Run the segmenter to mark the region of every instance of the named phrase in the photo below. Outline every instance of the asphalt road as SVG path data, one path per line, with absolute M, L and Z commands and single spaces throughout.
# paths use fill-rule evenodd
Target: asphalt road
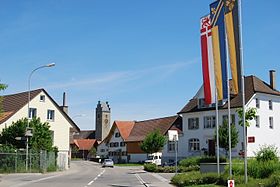
M 160 174 L 150 173 L 143 171 L 142 167 L 119 167 L 115 166 L 114 168 L 102 168 L 100 164 L 92 162 L 84 161 L 75 161 L 71 163 L 71 167 L 68 171 L 50 173 L 44 174 L 8 174 L 0 175 L 0 186 L 3 187 L 90 187 L 94 186 L 99 187 L 106 187 L 110 186 L 127 187 L 171 187 L 169 181 L 173 174 Z

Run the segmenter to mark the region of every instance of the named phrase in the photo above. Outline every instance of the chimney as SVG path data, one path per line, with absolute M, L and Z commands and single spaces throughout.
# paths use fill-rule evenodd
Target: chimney
M 68 114 L 68 106 L 66 106 L 66 94 L 67 93 L 63 92 L 63 105 L 59 107 L 67 114 Z
M 276 90 L 276 71 L 275 70 L 271 70 L 269 71 L 270 77 L 270 87 L 274 90 Z

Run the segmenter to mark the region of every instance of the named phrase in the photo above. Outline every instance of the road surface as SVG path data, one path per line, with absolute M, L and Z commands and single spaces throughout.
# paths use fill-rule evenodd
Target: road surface
M 0 186 L 3 187 L 96 187 L 115 187 L 113 186 L 122 187 L 173 187 L 168 183 L 173 174 L 160 174 L 150 173 L 143 171 L 142 167 L 119 167 L 115 166 L 114 168 L 102 168 L 100 164 L 92 162 L 86 161 L 75 161 L 71 163 L 71 167 L 68 171 L 50 173 L 44 174 L 29 174 L 4 174 L 0 175 Z

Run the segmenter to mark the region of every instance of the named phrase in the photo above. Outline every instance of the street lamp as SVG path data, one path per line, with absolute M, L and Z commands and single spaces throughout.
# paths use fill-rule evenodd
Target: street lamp
M 34 72 L 38 70 L 39 69 L 50 67 L 56 66 L 55 65 L 55 63 L 49 63 L 51 64 L 47 64 L 36 68 L 32 71 L 31 72 L 29 75 L 28 82 L 28 105 L 27 120 L 27 124 L 26 135 L 25 133 L 26 137 L 26 172 L 28 169 L 28 137 L 31 137 L 32 135 L 31 130 L 29 128 L 29 119 L 30 103 L 30 94 L 31 96 L 30 92 L 31 82 L 31 78 Z

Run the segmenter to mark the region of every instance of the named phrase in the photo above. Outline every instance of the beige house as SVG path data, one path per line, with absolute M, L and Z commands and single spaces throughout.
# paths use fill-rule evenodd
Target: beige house
M 29 115 L 29 118 L 35 117 L 35 116 L 40 118 L 42 122 L 48 122 L 50 126 L 50 130 L 53 131 L 53 146 L 57 146 L 59 151 L 57 161 L 57 163 L 60 169 L 68 169 L 69 158 L 70 142 L 69 144 L 70 131 L 79 131 L 79 129 L 76 125 L 67 114 L 67 106 L 59 106 L 50 96 L 44 89 L 38 89 L 30 92 Z M 0 133 L 5 128 L 9 126 L 14 122 L 20 119 L 27 117 L 28 113 L 28 92 L 24 92 L 15 94 L 3 96 L 3 100 L 2 104 L 3 112 L 0 118 Z M 65 105 L 65 100 L 62 104 Z

